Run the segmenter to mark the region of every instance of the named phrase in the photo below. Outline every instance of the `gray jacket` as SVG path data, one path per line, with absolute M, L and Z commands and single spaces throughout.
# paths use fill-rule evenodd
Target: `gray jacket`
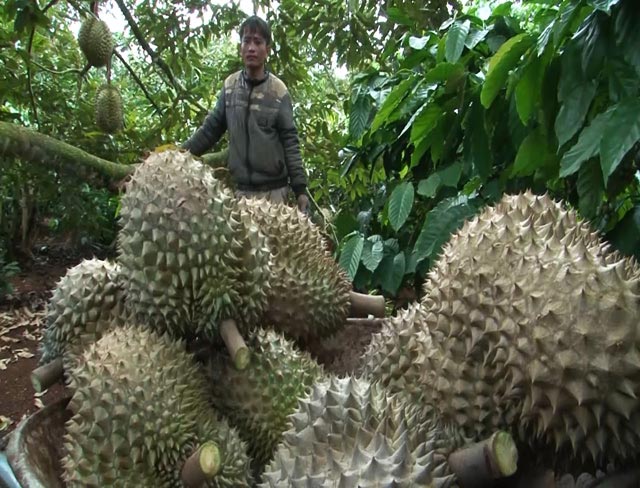
M 297 195 L 306 192 L 307 180 L 302 164 L 297 131 L 293 119 L 292 102 L 287 88 L 283 82 L 275 76 L 267 72 L 264 79 L 256 81 L 245 78 L 243 70 L 231 75 L 226 79 L 218 97 L 214 110 L 209 113 L 203 124 L 182 146 L 198 157 L 211 148 L 220 138 L 227 129 L 229 133 L 229 146 L 228 167 L 239 190 L 265 191 L 285 186 L 289 184 Z

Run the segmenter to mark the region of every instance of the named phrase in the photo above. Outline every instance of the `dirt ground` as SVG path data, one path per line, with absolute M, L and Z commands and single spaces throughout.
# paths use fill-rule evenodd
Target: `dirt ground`
M 64 387 L 59 383 L 40 395 L 35 394 L 30 379 L 31 372 L 38 364 L 38 348 L 45 325 L 45 307 L 58 280 L 71 268 L 83 259 L 93 257 L 104 258 L 108 256 L 96 256 L 90 251 L 69 250 L 59 246 L 41 247 L 34 254 L 34 262 L 11 280 L 14 289 L 11 294 L 0 299 L 0 450 L 4 445 L 9 435 L 22 418 L 64 396 Z M 339 373 L 354 371 L 372 335 L 379 327 L 375 324 L 356 324 L 347 326 L 328 341 L 310 346 L 310 351 L 328 371 Z

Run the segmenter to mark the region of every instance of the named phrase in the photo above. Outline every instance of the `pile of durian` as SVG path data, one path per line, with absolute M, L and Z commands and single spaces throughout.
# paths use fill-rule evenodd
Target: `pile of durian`
M 640 268 L 634 260 L 617 255 L 570 210 L 544 196 L 509 195 L 468 222 L 451 239 L 430 272 L 421 301 L 382 322 L 381 332 L 374 336 L 357 374 L 331 375 L 302 346 L 340 331 L 349 315 L 382 315 L 384 300 L 353 294 L 349 280 L 326 251 L 322 236 L 306 216 L 286 206 L 236 198 L 206 167 L 187 153 L 171 150 L 152 154 L 136 170 L 123 197 L 116 261 L 87 260 L 69 271 L 57 285 L 48 307 L 48 324 L 42 346 L 42 366 L 33 375 L 35 389 L 44 389 L 62 373 L 71 396 L 64 440 L 63 477 L 68 486 L 455 487 L 492 486 L 492 479 L 509 476 L 529 463 L 547 466 L 562 474 L 634 465 L 640 438 Z

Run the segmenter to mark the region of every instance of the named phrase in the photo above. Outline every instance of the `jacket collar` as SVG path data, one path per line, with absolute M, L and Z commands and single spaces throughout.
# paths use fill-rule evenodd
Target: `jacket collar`
M 245 82 L 246 83 L 250 86 L 254 87 L 266 82 L 270 74 L 268 70 L 265 69 L 264 77 L 260 79 L 253 79 L 248 77 L 245 70 L 243 68 L 242 73 L 242 77 Z

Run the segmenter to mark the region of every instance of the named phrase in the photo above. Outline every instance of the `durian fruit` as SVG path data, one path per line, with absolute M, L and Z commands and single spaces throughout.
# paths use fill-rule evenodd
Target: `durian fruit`
M 349 312 L 351 284 L 344 272 L 326 250 L 326 245 L 319 231 L 307 217 L 297 210 L 282 204 L 270 203 L 264 200 L 241 198 L 239 204 L 241 209 L 249 214 L 267 237 L 269 247 L 273 254 L 273 263 L 269 280 L 271 286 L 264 322 L 272 324 L 274 328 L 285 333 L 290 337 L 305 340 L 319 338 L 330 335 L 343 325 Z
M 310 396 L 301 400 L 299 408 L 291 417 L 292 426 L 284 435 L 284 440 L 278 447 L 273 460 L 263 473 L 261 487 L 360 487 L 364 488 L 385 486 L 438 488 L 456 486 L 454 476 L 450 474 L 446 459 L 451 450 L 459 446 L 456 434 L 439 428 L 435 418 L 426 416 L 420 406 L 391 395 L 378 384 L 354 377 L 333 377 L 316 383 Z
M 110 84 L 101 86 L 97 93 L 95 105 L 95 115 L 96 125 L 104 132 L 112 134 L 123 128 L 123 104 L 121 95 L 118 89 Z
M 529 193 L 506 197 L 465 224 L 449 241 L 427 278 L 421 312 L 410 326 L 422 344 L 414 356 L 422 369 L 423 401 L 440 410 L 444 420 L 465 427 L 468 435 L 481 437 L 504 427 L 538 453 L 548 453 L 554 465 L 578 469 L 577 463 L 601 466 L 609 462 L 627 462 L 637 456 L 640 437 L 640 268 L 634 260 L 612 252 L 576 213 L 545 197 Z M 394 345 L 377 346 L 389 351 Z M 426 359 L 422 359 L 423 350 L 429 350 Z
M 138 319 L 160 331 L 168 330 L 173 336 L 182 337 L 203 333 L 210 339 L 217 338 L 220 320 L 231 318 L 237 320 L 240 325 L 256 323 L 267 301 L 270 252 L 258 227 L 237 210 L 235 197 L 212 177 L 210 170 L 185 152 L 169 150 L 151 154 L 136 170 L 121 201 L 121 230 L 118 236 L 119 262 L 127 279 L 124 284 L 128 307 L 134 311 Z
M 237 428 L 249 447 L 249 453 L 259 467 L 269 461 L 288 424 L 288 417 L 297 407 L 299 398 L 307 395 L 315 382 L 323 377 L 323 369 L 307 353 L 299 351 L 292 343 L 274 331 L 258 328 L 247 337 L 247 344 L 251 352 L 251 362 L 246 368 L 240 371 L 235 368 L 230 360 L 223 355 L 213 355 L 209 360 L 206 368 L 213 394 L 213 406 Z
M 107 65 L 114 49 L 114 41 L 111 33 L 106 23 L 92 16 L 90 16 L 82 22 L 78 35 L 78 41 L 80 48 L 90 65 L 96 67 L 101 67 Z
M 425 323 L 426 313 L 419 303 L 412 303 L 407 308 L 398 312 L 395 317 L 390 317 L 384 320 L 379 333 L 373 334 L 362 363 L 361 373 L 366 377 L 378 381 L 393 394 L 407 395 L 411 401 L 418 403 L 422 401 L 424 387 L 421 382 L 421 378 L 424 373 L 424 366 L 432 348 L 431 335 L 420 327 Z
M 40 347 L 41 358 L 39 363 L 46 364 L 63 355 L 68 359 L 78 354 L 90 344 L 95 342 L 109 329 L 123 323 L 126 317 L 119 265 L 105 260 L 90 259 L 83 261 L 67 271 L 57 284 L 48 303 L 46 318 L 46 327 Z
M 185 350 L 184 344 L 153 332 L 144 327 L 126 325 L 108 333 L 84 351 L 82 359 L 69 377 L 69 386 L 73 393 L 69 406 L 73 415 L 66 425 L 64 440 L 65 455 L 62 461 L 64 479 L 69 486 L 142 486 L 169 487 L 182 486 L 180 473 L 186 459 L 204 442 L 213 441 L 220 449 L 221 469 L 207 485 L 217 487 L 232 487 L 249 486 L 251 480 L 245 444 L 240 440 L 236 431 L 217 415 L 208 402 L 208 388 L 205 376 Z

